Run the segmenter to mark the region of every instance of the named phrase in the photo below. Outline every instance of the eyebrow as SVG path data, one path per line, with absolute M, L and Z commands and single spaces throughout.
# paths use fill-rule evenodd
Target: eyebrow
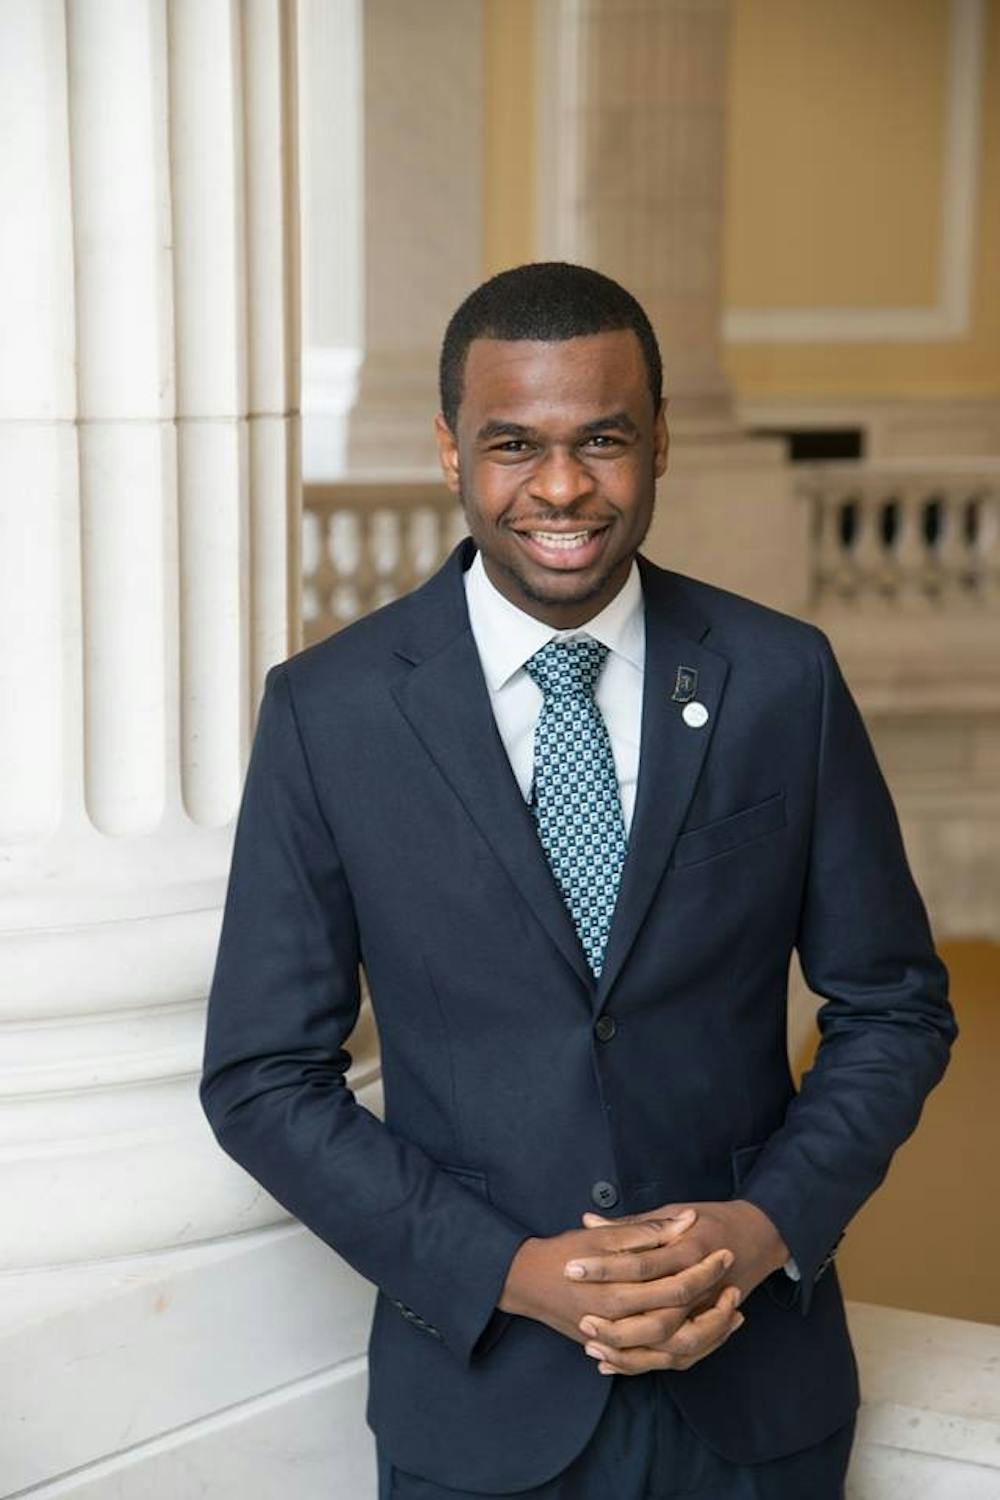
M 623 409 L 619 411 L 591 420 L 577 429 L 577 436 L 590 436 L 609 429 L 617 429 L 631 436 L 638 436 L 638 429 L 635 423 Z M 536 429 L 511 421 L 499 419 L 490 419 L 477 432 L 477 441 L 484 442 L 499 437 L 530 439 L 537 437 Z
M 510 421 L 492 419 L 483 424 L 477 434 L 477 441 L 486 441 L 499 436 L 518 438 L 527 438 L 536 436 L 535 430 L 526 426 Z
M 632 436 L 638 435 L 638 429 L 635 423 L 623 409 L 609 415 L 598 418 L 583 425 L 579 430 L 583 435 L 592 435 L 598 432 L 613 428 L 627 433 Z

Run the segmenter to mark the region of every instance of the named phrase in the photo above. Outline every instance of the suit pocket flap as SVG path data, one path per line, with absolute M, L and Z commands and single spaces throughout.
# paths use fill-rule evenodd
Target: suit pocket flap
M 676 843 L 673 861 L 675 866 L 691 865 L 730 851 L 765 834 L 775 831 L 786 824 L 785 794 L 783 790 L 750 807 L 681 834 Z
M 767 1143 L 762 1142 L 734 1149 L 731 1154 L 734 1193 L 738 1195 L 740 1188 L 747 1177 L 753 1165 Z

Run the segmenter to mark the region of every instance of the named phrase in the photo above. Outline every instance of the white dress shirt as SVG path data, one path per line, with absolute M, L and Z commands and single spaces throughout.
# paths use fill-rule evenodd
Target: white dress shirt
M 551 640 L 590 637 L 607 646 L 609 651 L 595 689 L 595 699 L 607 728 L 617 776 L 626 835 L 629 830 L 634 808 L 639 760 L 645 641 L 643 598 L 638 568 L 634 560 L 625 583 L 611 602 L 583 626 L 570 630 L 556 630 L 520 609 L 504 597 L 489 580 L 479 551 L 464 576 L 470 622 L 499 732 L 524 800 L 530 800 L 533 775 L 535 727 L 544 701 L 541 691 L 523 667 L 529 658 Z

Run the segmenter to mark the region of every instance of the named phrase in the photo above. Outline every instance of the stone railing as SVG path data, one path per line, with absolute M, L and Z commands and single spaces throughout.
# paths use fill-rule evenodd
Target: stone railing
M 310 644 L 418 585 L 436 569 L 466 529 L 461 507 L 440 480 L 403 481 L 387 478 L 307 486 L 304 493 L 302 598 L 304 639 Z
M 812 518 L 808 613 L 829 635 L 866 722 L 895 801 L 913 869 L 938 938 L 994 938 L 1000 931 L 1000 770 L 994 749 L 1000 729 L 1000 461 L 988 458 L 804 465 L 795 478 Z
M 819 612 L 961 615 L 1000 611 L 1000 462 L 993 460 L 950 461 L 946 464 L 824 463 L 801 467 L 797 487 L 811 510 L 809 609 Z M 303 525 L 303 618 L 306 643 L 321 638 L 425 580 L 466 529 L 461 509 L 439 479 L 376 478 L 306 486 Z
M 848 1500 L 916 1500 L 919 1496 L 940 1500 L 991 1500 L 1000 1494 L 1000 1329 L 992 1325 L 855 1302 L 848 1304 L 848 1318 L 860 1370 L 862 1402 L 846 1491 Z
M 1000 461 L 952 462 L 939 466 L 924 460 L 919 466 L 891 463 L 823 463 L 803 468 L 799 489 L 812 507 L 811 599 L 817 609 L 840 605 L 856 609 L 943 613 L 1000 610 Z

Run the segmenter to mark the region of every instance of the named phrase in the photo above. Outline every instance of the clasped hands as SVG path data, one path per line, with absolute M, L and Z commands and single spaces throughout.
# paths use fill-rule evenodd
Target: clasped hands
M 769 1218 L 748 1201 L 739 1200 L 668 1205 L 644 1214 L 610 1220 L 594 1213 L 583 1214 L 584 1229 L 523 1241 L 512 1261 L 499 1305 L 502 1310 L 537 1319 L 584 1346 L 603 1374 L 635 1374 L 655 1369 L 686 1369 L 722 1345 L 745 1320 L 737 1308 L 753 1288 L 788 1259 L 789 1251 Z

